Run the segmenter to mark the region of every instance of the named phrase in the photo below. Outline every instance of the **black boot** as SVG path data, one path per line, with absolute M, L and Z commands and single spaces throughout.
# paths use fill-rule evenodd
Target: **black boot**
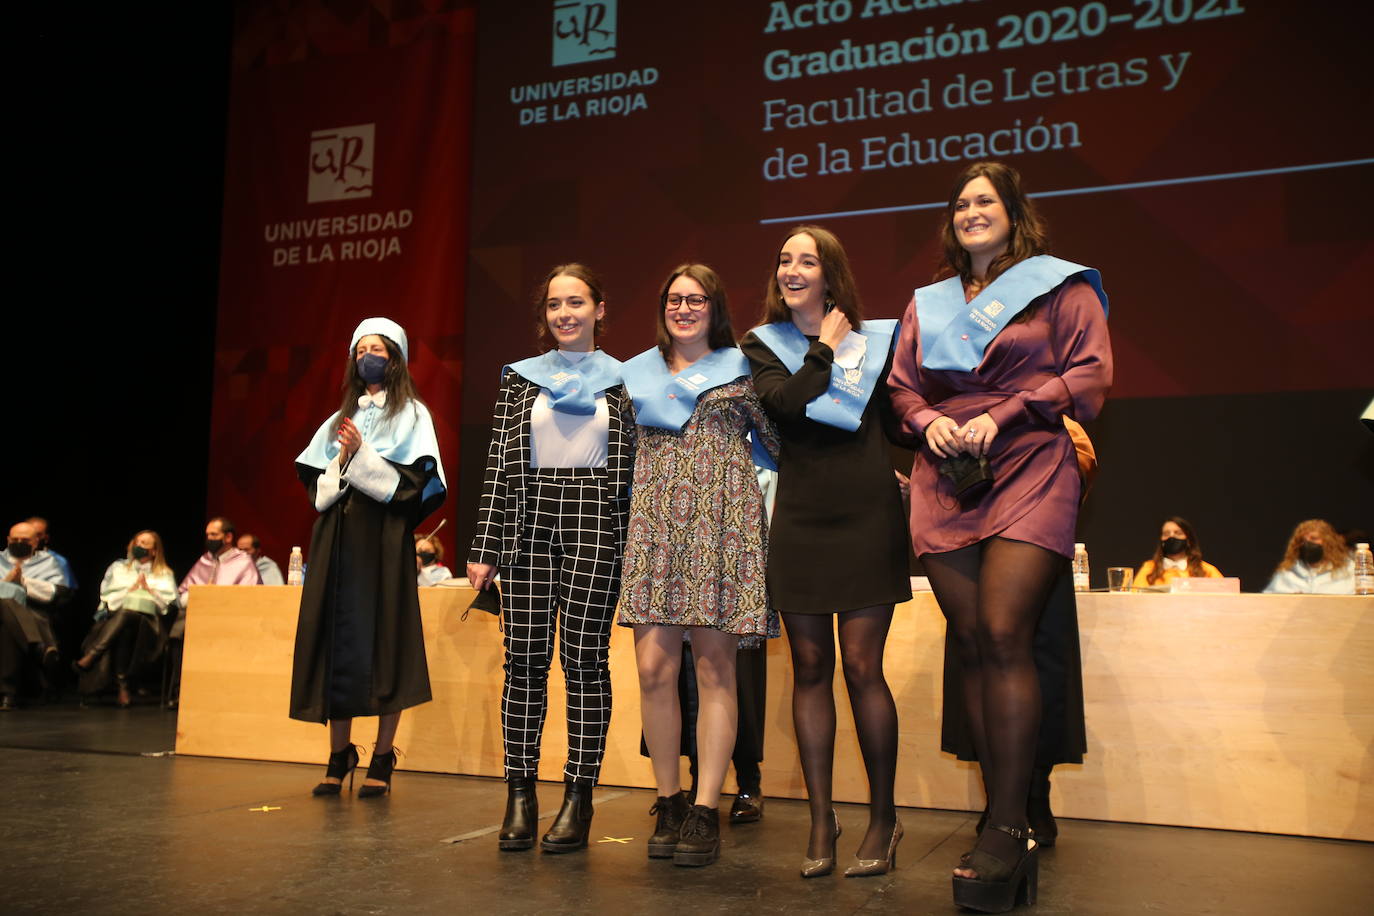
M 680 791 L 669 797 L 659 797 L 649 813 L 657 815 L 655 831 L 648 841 L 648 858 L 672 858 L 680 838 L 682 825 L 690 809 L 690 805 L 684 792 Z
M 1032 772 L 1027 805 L 1027 815 L 1029 826 L 1033 830 L 1035 839 L 1040 847 L 1052 847 L 1056 844 L 1058 831 L 1057 823 L 1050 807 L 1050 767 L 1037 767 Z
M 673 854 L 673 864 L 683 866 L 703 866 L 711 864 L 719 858 L 720 842 L 719 809 L 695 804 L 688 813 L 682 827 L 681 837 Z
M 592 795 L 593 786 L 573 783 L 566 783 L 563 803 L 550 829 L 541 839 L 541 849 L 547 853 L 563 853 L 586 847 L 593 814 Z
M 534 833 L 538 820 L 538 800 L 536 792 L 536 780 L 532 777 L 519 777 L 508 780 L 508 799 L 499 839 L 499 850 L 525 850 L 534 846 Z

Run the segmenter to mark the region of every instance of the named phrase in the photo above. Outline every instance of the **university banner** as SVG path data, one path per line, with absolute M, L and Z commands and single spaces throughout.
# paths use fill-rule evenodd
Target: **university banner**
M 264 550 L 283 564 L 293 544 L 306 548 L 314 516 L 292 464 L 319 424 L 339 407 L 352 330 L 363 317 L 386 316 L 402 324 L 409 337 L 411 372 L 433 415 L 453 494 L 458 484 L 457 454 L 469 185 L 469 138 L 476 3 L 453 0 L 342 5 L 310 0 L 290 4 L 240 3 L 236 16 L 230 97 L 208 497 L 210 514 L 222 514 L 262 537 Z M 451 514 L 448 505 L 427 524 Z

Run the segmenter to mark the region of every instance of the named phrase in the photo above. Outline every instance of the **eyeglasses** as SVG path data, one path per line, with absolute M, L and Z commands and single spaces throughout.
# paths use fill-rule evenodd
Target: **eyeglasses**
M 694 294 L 686 296 L 671 294 L 664 298 L 664 305 L 666 310 L 677 310 L 685 304 L 691 311 L 701 311 L 711 299 L 706 295 Z

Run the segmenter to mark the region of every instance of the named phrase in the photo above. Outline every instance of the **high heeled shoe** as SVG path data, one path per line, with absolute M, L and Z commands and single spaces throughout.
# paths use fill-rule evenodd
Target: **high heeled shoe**
M 321 782 L 312 789 L 312 796 L 338 796 L 342 790 L 342 780 L 346 775 L 349 779 L 349 787 L 351 792 L 353 783 L 353 776 L 360 759 L 358 746 L 350 744 L 345 748 L 330 754 L 327 765 L 326 778 L 340 779 L 338 783 Z
M 830 855 L 819 858 L 805 858 L 800 871 L 801 877 L 806 878 L 822 877 L 832 873 L 835 865 L 835 849 L 837 841 L 843 831 L 836 812 L 832 807 L 831 811 L 833 827 Z
M 970 878 L 953 875 L 953 902 L 958 906 L 985 913 L 1004 913 L 1023 903 L 1029 905 L 1035 904 L 1038 890 L 1038 856 L 1039 846 L 1031 830 L 989 823 L 987 829 L 1003 832 L 1024 845 L 1015 862 L 1009 862 L 981 848 L 975 848 L 961 867 L 973 870 L 978 877 Z
M 845 878 L 856 877 L 866 877 L 882 875 L 895 869 L 895 852 L 898 844 L 904 835 L 904 830 L 900 821 L 896 819 L 885 859 L 863 859 L 856 857 L 853 864 L 846 869 L 844 873 Z
M 365 784 L 358 789 L 357 797 L 361 799 L 379 797 L 389 793 L 393 771 L 397 761 L 397 750 L 394 746 L 389 753 L 380 754 L 374 751 L 366 776 L 367 779 L 374 779 L 382 781 L 383 785 L 371 785 Z

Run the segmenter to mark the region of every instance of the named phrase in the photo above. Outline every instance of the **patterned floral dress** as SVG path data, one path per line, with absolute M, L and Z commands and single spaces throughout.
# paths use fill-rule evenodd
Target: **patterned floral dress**
M 764 504 L 746 436 L 753 429 L 774 457 L 779 447 L 775 428 L 764 412 L 747 377 L 708 390 L 700 399 L 682 432 L 639 426 L 626 549 L 624 554 L 619 615 L 620 625 L 650 624 L 711 627 L 754 640 L 779 636 L 778 614 L 770 610 L 766 583 L 767 527 Z

